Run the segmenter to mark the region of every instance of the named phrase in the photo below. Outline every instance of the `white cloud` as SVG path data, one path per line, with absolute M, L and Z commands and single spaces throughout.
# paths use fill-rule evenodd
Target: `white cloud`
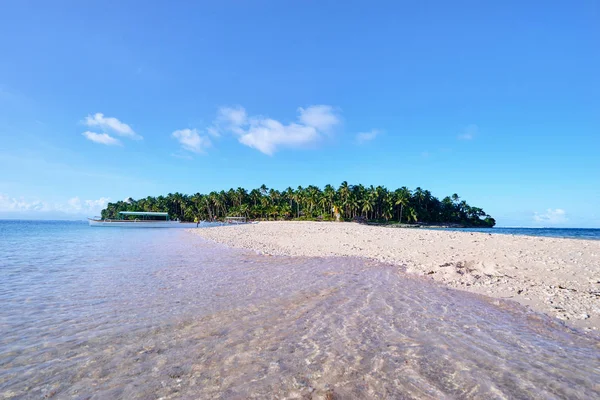
M 235 107 L 222 107 L 217 111 L 217 116 L 213 122 L 212 126 L 208 127 L 205 131 L 211 136 L 216 137 L 220 137 L 223 132 L 232 132 L 238 134 L 243 134 L 242 126 L 247 125 L 247 115 L 245 109 L 239 106 Z
M 362 132 L 357 134 L 356 137 L 356 141 L 358 144 L 362 144 L 366 142 L 370 141 L 376 138 L 380 133 L 380 131 L 374 129 L 368 132 Z
M 206 149 L 211 146 L 211 142 L 209 138 L 205 136 L 201 136 L 196 129 L 183 129 L 181 130 L 177 130 L 172 133 L 172 136 L 178 140 L 184 149 L 196 153 L 204 153 Z
M 472 140 L 477 135 L 479 130 L 477 125 L 471 124 L 466 127 L 461 134 L 458 135 L 458 139 L 463 140 Z
M 308 126 L 313 127 L 322 132 L 328 132 L 336 125 L 340 122 L 339 118 L 336 114 L 331 106 L 325 105 L 315 105 L 307 108 L 298 108 L 300 122 Z
M 212 129 L 216 132 L 227 131 L 231 132 L 237 136 L 239 142 L 247 146 L 258 150 L 267 155 L 272 155 L 281 147 L 295 148 L 308 146 L 317 142 L 330 133 L 333 128 L 340 123 L 340 119 L 331 106 L 323 105 L 317 105 L 298 109 L 298 117 L 299 123 L 284 124 L 276 120 L 260 116 L 248 117 L 244 108 L 240 107 L 233 108 L 225 107 L 220 109 L 215 125 Z
M 105 208 L 110 200 L 110 198 L 106 197 L 102 197 L 96 200 L 85 200 L 85 204 L 87 208 L 92 209 L 97 209 L 101 210 Z
M 250 125 L 244 133 L 239 136 L 239 142 L 245 145 L 258 150 L 268 155 L 274 154 L 278 147 L 301 147 L 315 142 L 320 138 L 320 134 L 314 127 L 293 123 L 286 125 L 281 124 L 280 122 L 272 119 L 255 119 L 251 121 Z
M 97 133 L 89 131 L 87 131 L 82 133 L 83 136 L 87 138 L 87 139 L 96 143 L 107 145 L 121 145 L 121 142 L 117 139 L 105 133 Z
M 122 122 L 116 118 L 112 117 L 105 117 L 103 113 L 95 113 L 97 114 L 87 116 L 84 122 L 87 126 L 92 127 L 99 127 L 106 131 L 111 131 L 118 135 L 129 138 L 138 140 L 143 138 L 139 135 L 127 124 Z
M 545 213 L 541 213 L 535 212 L 533 217 L 534 221 L 550 225 L 556 225 L 566 223 L 568 220 L 568 218 L 565 210 L 561 209 L 552 209 L 548 208 Z
M 237 134 L 243 134 L 241 127 L 247 124 L 247 115 L 245 109 L 242 107 L 238 106 L 234 108 L 230 107 L 222 107 L 219 109 L 217 117 L 214 123 L 214 126 L 209 128 L 209 133 L 216 136 L 220 136 L 220 131 L 231 131 Z

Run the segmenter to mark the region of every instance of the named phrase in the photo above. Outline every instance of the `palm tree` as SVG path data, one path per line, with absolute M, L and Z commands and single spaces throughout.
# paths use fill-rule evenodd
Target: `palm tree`
M 328 198 L 324 193 L 318 200 L 318 203 L 321 208 L 322 213 L 323 215 L 327 213 L 328 207 L 330 203 L 329 199 Z M 330 213 L 332 212 L 330 211 L 329 211 Z
M 451 198 L 447 195 L 446 197 L 442 199 L 441 206 L 441 219 L 444 221 L 451 221 L 455 218 L 454 213 L 454 205 Z
M 253 205 L 256 206 L 260 200 L 261 194 L 261 193 L 258 189 L 254 189 L 250 192 L 250 196 L 253 202 Z
M 302 186 L 298 186 L 297 190 L 296 191 L 293 196 L 293 198 L 296 202 L 297 210 L 297 218 L 300 218 L 300 205 L 303 200 L 303 194 L 304 190 L 303 190 Z
M 418 217 L 416 209 L 413 207 L 409 207 L 408 220 L 409 222 L 412 221 L 416 223 L 416 222 L 418 222 L 417 216 Z
M 424 190 L 423 194 L 423 198 L 425 206 L 425 211 L 427 215 L 428 212 L 428 206 L 431 202 L 432 204 L 433 197 L 430 191 L 428 190 Z
M 186 220 L 205 218 L 214 219 L 229 215 L 238 215 L 242 214 L 248 218 L 289 218 L 294 214 L 298 219 L 302 214 L 307 218 L 330 215 L 336 206 L 346 218 L 353 218 L 360 214 L 372 219 L 389 219 L 398 213 L 398 222 L 402 222 L 404 217 L 410 223 L 419 220 L 426 223 L 443 222 L 451 222 L 474 226 L 494 226 L 495 220 L 480 208 L 470 206 L 456 194 L 446 197 L 441 201 L 428 191 L 417 187 L 412 195 L 408 188 L 402 187 L 392 192 L 383 186 L 365 188 L 362 184 L 350 185 L 344 180 L 337 191 L 330 185 L 325 185 L 324 189 L 311 185 L 306 188 L 299 186 L 295 190 L 290 187 L 281 192 L 276 189 L 270 189 L 263 185 L 258 189 L 253 189 L 250 193 L 240 187 L 226 191 L 212 192 L 206 195 L 199 193 L 190 196 L 179 193 L 170 193 L 166 196 L 148 197 L 137 200 L 130 199 L 109 204 L 102 212 L 102 218 L 116 218 L 120 211 L 167 211 L 175 218 Z
M 238 197 L 240 205 L 245 202 L 248 195 L 248 193 L 245 188 L 238 187 L 237 192 Z
M 262 196 L 266 196 L 268 192 L 268 189 L 265 184 L 262 184 L 260 188 L 259 189 Z
M 347 206 L 347 202 L 350 192 L 350 188 L 347 181 L 343 181 L 340 186 L 338 190 L 339 196 L 342 203 L 343 204 Z M 348 210 L 346 207 L 346 212 L 348 215 Z
M 326 207 L 324 204 L 324 208 L 328 209 L 332 216 L 333 216 L 333 205 L 336 193 L 336 192 L 333 186 L 329 184 L 328 184 L 324 187 L 323 194 L 327 201 Z
M 289 206 L 290 210 L 292 209 L 293 205 L 293 200 L 294 190 L 290 187 L 288 187 L 285 191 L 285 196 L 288 200 L 289 202 Z
M 368 220 L 369 218 L 369 212 L 373 211 L 373 205 L 372 198 L 369 197 L 369 198 L 364 199 L 363 202 L 362 212 L 365 213 L 365 216 Z
M 209 218 L 209 220 L 213 220 L 214 218 L 212 210 L 212 193 L 207 196 L 204 197 L 205 205 Z
M 391 203 L 387 203 L 387 201 L 384 206 L 382 214 L 383 218 L 387 221 L 392 218 L 393 214 L 393 207 Z
M 421 204 L 424 200 L 424 191 L 419 187 L 417 187 L 414 192 L 413 194 L 417 202 L 419 207 L 421 207 Z
M 260 199 L 261 201 L 261 205 L 260 203 L 262 210 L 262 214 L 265 219 L 269 219 L 268 218 L 269 209 L 271 205 L 271 198 L 265 195 Z
M 374 193 L 374 197 L 376 208 L 376 218 L 379 219 L 384 216 L 383 215 L 383 205 L 387 196 L 388 192 L 386 188 L 381 186 L 377 186 L 374 190 L 373 195 Z
M 271 203 L 272 204 L 276 204 L 280 198 L 281 197 L 280 193 L 277 190 L 271 189 L 269 191 L 269 196 Z
M 279 213 L 280 217 L 284 217 L 285 219 L 289 219 L 292 214 L 292 209 L 290 205 L 286 202 L 287 203 L 283 203 L 279 208 Z
M 361 205 L 361 203 L 359 199 L 353 194 L 351 194 L 346 203 L 347 208 L 350 210 L 351 214 L 350 214 L 352 218 L 356 217 L 357 214 L 360 209 Z
M 177 192 L 170 197 L 172 197 L 172 201 L 175 206 L 175 212 L 178 219 L 183 219 L 183 204 L 184 204 L 183 199 L 183 195 Z
M 241 213 L 244 217 L 248 218 L 249 208 L 248 204 L 242 204 L 239 209 L 240 215 Z
M 398 222 L 401 223 L 401 221 L 403 213 L 403 207 L 408 205 L 409 203 L 410 198 L 411 194 L 409 189 L 405 187 L 402 187 L 395 192 L 396 196 L 395 206 L 396 205 L 400 205 L 400 208 L 398 218 Z

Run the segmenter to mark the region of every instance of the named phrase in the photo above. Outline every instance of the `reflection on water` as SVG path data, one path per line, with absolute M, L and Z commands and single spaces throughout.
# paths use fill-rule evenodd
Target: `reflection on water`
M 98 233 L 79 228 L 78 233 L 60 243 L 39 240 L 36 246 L 15 241 L 0 247 L 7 261 L 0 265 L 0 398 L 229 398 L 324 398 L 328 392 L 335 398 L 586 398 L 597 397 L 600 391 L 600 350 L 597 339 L 584 337 L 518 305 L 450 290 L 416 278 L 407 278 L 395 267 L 349 258 L 328 259 L 271 257 L 222 248 L 184 232 L 149 231 Z

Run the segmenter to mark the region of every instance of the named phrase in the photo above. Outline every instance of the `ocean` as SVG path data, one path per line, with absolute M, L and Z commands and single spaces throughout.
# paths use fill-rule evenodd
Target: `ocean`
M 0 398 L 112 398 L 135 399 L 160 398 L 323 398 L 329 392 L 341 398 L 551 398 L 580 399 L 598 398 L 600 391 L 600 354 L 598 339 L 569 328 L 557 321 L 514 303 L 449 289 L 422 278 L 404 275 L 398 267 L 354 258 L 287 258 L 225 248 L 178 229 L 143 229 L 91 228 L 82 222 L 46 221 L 0 221 Z
M 496 234 L 519 235 L 545 237 L 547 237 L 581 239 L 600 240 L 600 229 L 586 228 L 523 228 L 501 227 L 496 227 L 492 228 L 435 228 L 444 230 L 457 231 L 478 232 Z

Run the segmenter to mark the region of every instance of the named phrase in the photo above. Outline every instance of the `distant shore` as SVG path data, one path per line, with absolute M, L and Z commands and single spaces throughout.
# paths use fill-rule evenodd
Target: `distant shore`
M 569 325 L 588 331 L 600 331 L 600 241 L 501 235 L 480 233 L 423 229 L 387 229 L 383 227 L 351 223 L 293 222 L 261 222 L 254 224 L 191 230 L 195 235 L 233 247 L 249 249 L 266 254 L 296 256 L 344 256 L 363 257 L 401 266 L 408 273 L 417 274 L 455 288 L 499 298 L 513 300 L 564 321 Z

